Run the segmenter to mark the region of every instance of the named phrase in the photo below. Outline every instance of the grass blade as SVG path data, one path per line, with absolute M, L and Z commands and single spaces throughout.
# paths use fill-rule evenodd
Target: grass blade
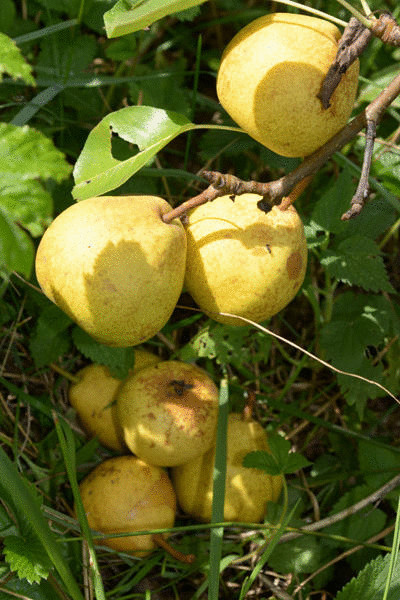
M 72 600 L 83 600 L 83 596 L 75 579 L 64 559 L 54 535 L 41 511 L 36 499 L 32 491 L 28 486 L 18 471 L 16 467 L 4 451 L 0 447 L 0 488 L 4 488 L 4 494 L 9 497 L 15 499 L 18 504 L 18 510 L 22 512 L 24 516 L 41 542 L 65 586 Z
M 213 486 L 212 523 L 219 523 L 224 521 L 224 509 L 226 466 L 226 448 L 227 428 L 229 409 L 229 395 L 228 382 L 226 376 L 221 381 L 220 385 L 219 402 L 219 410 L 217 432 L 216 453 L 214 469 Z M 222 551 L 222 546 L 224 527 L 220 527 L 211 529 L 210 536 L 210 554 L 209 579 L 208 600 L 219 600 L 219 586 L 220 566 Z

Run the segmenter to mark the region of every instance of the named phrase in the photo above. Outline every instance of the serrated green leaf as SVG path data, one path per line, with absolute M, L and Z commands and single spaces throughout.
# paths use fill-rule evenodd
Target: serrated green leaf
M 337 595 L 335 600 L 353 600 L 357 599 L 368 600 L 382 600 L 388 574 L 390 559 L 389 554 L 384 557 L 380 556 L 370 562 L 358 573 L 357 577 L 353 578 Z M 400 559 L 395 566 L 388 594 L 385 600 L 397 600 L 400 596 Z
M 15 271 L 29 278 L 31 273 L 34 257 L 34 249 L 32 241 L 25 232 L 14 223 L 7 212 L 0 206 L 0 267 L 4 268 L 9 273 Z
M 39 584 L 31 584 L 25 579 L 21 580 L 16 577 L 14 577 L 3 583 L 2 586 L 3 591 L 0 590 L 0 600 L 9 600 L 14 597 L 19 598 L 29 598 L 29 600 L 55 600 L 54 591 L 54 587 L 47 581 L 42 579 Z
M 328 250 L 322 253 L 320 261 L 323 266 L 325 266 L 328 273 L 337 279 L 349 285 L 356 285 L 361 287 L 366 290 L 375 292 L 382 291 L 395 292 L 390 283 L 378 245 L 374 241 L 367 237 L 359 235 L 354 235 L 340 242 L 337 247 Z
M 8 563 L 12 571 L 15 571 L 20 579 L 25 579 L 30 583 L 38 583 L 42 579 L 46 579 L 52 566 L 42 546 L 35 536 L 28 538 L 10 535 L 5 537 L 4 542 L 4 548 L 3 552 Z
M 4 72 L 6 73 L 14 79 L 22 78 L 27 85 L 35 85 L 35 80 L 32 74 L 32 67 L 26 62 L 19 49 L 13 40 L 3 33 L 0 33 L 0 81 L 2 81 Z
M 104 20 L 107 36 L 109 38 L 115 37 L 127 34 L 147 27 L 156 21 L 168 15 L 194 7 L 206 1 L 207 0 L 120 0 L 108 11 L 104 15 Z
M 375 365 L 366 355 L 366 349 L 369 345 L 376 346 L 383 342 L 393 326 L 392 319 L 396 317 L 390 307 L 390 303 L 381 295 L 377 296 L 355 294 L 350 291 L 341 294 L 335 302 L 331 321 L 323 325 L 320 335 L 320 342 L 325 358 L 331 362 L 337 368 L 360 375 L 368 379 L 382 383 L 382 375 L 383 371 L 381 363 Z M 351 404 L 355 404 L 361 413 L 367 399 L 381 396 L 383 391 L 373 385 L 345 375 L 338 375 L 338 381 L 347 401 Z
M 39 368 L 57 360 L 60 356 L 68 351 L 70 344 L 70 338 L 67 329 L 72 323 L 70 318 L 54 304 L 49 304 L 43 311 L 38 319 L 36 329 L 30 340 L 30 349 L 35 365 Z
M 256 451 L 248 453 L 243 460 L 243 466 L 248 467 L 261 469 L 271 475 L 288 474 L 295 472 L 311 464 L 310 462 L 298 453 L 290 452 L 291 443 L 278 434 L 269 434 L 268 439 L 268 443 L 270 448 L 270 452 L 264 451 Z
M 9 173 L 2 173 L 2 185 L 0 191 L 0 207 L 4 209 L 8 214 L 13 215 L 14 220 L 16 221 L 29 231 L 32 236 L 36 237 L 43 234 L 44 228 L 50 224 L 53 205 L 52 198 L 48 191 L 44 189 L 40 182 L 35 180 L 25 180 Z
M 135 357 L 133 348 L 115 348 L 104 345 L 96 341 L 92 338 L 83 330 L 76 326 L 72 332 L 72 338 L 78 350 L 87 358 L 95 363 L 107 366 L 112 376 L 121 379 L 127 377 L 129 370 L 134 364 Z
M 146 106 L 134 106 L 121 109 L 108 115 L 90 132 L 83 149 L 75 165 L 74 172 L 75 186 L 72 191 L 73 197 L 80 200 L 90 197 L 104 194 L 120 186 L 142 167 L 162 148 L 178 135 L 195 127 L 187 118 L 182 115 L 173 112 Z M 125 160 L 119 160 L 113 156 L 111 140 L 114 133 L 125 141 L 138 146 L 140 152 Z
M 24 180 L 47 179 L 53 179 L 58 182 L 63 181 L 70 173 L 72 168 L 67 162 L 62 152 L 55 147 L 52 141 L 39 131 L 33 129 L 26 125 L 22 127 L 0 122 L 0 160 L 1 170 L 9 176 L 17 177 Z

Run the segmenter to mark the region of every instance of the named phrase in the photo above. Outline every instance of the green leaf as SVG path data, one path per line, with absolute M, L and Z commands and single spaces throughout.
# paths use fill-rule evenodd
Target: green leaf
M 72 332 L 72 338 L 78 350 L 87 358 L 95 363 L 107 366 L 112 376 L 123 380 L 128 375 L 129 369 L 133 367 L 135 358 L 134 352 L 134 348 L 115 348 L 104 345 L 96 341 L 76 325 Z
M 337 594 L 335 600 L 353 600 L 357 599 L 368 600 L 382 600 L 388 574 L 390 559 L 390 553 L 384 557 L 379 556 L 366 565 L 360 573 L 354 578 Z M 400 596 L 400 559 L 395 566 L 388 594 L 385 600 L 397 600 Z
M 14 223 L 7 212 L 2 208 L 0 203 L 0 267 L 5 268 L 8 273 L 15 271 L 29 278 L 31 273 L 34 257 L 34 249 L 32 241 L 25 232 Z
M 399 460 L 398 454 L 390 449 L 374 446 L 366 441 L 360 440 L 358 447 L 358 454 L 360 467 L 366 482 L 371 489 L 377 489 L 397 474 L 399 470 L 398 466 Z M 399 493 L 397 489 L 396 494 Z
M 26 62 L 19 49 L 13 40 L 3 33 L 0 33 L 0 82 L 3 78 L 3 73 L 7 73 L 14 79 L 22 78 L 27 85 L 35 85 L 35 81 L 32 72 L 31 66 Z
M 157 20 L 176 12 L 185 10 L 203 3 L 206 0 L 118 0 L 115 6 L 104 14 L 104 20 L 107 37 L 110 38 L 124 35 L 147 27 Z
M 35 536 L 29 538 L 11 535 L 4 538 L 4 554 L 9 565 L 12 571 L 16 571 L 19 578 L 21 579 L 25 578 L 30 583 L 38 583 L 43 578 L 47 578 L 52 565 L 44 551 L 42 545 Z
M 381 295 L 360 295 L 349 291 L 340 295 L 335 302 L 331 321 L 323 325 L 320 335 L 320 342 L 325 358 L 338 368 L 348 372 L 352 372 L 383 384 L 382 378 L 383 368 L 381 362 L 375 365 L 366 354 L 367 347 L 371 345 L 375 347 L 380 344 L 396 325 L 396 318 L 389 301 Z M 357 408 L 361 413 L 367 399 L 381 396 L 383 392 L 375 386 L 345 375 L 338 375 L 338 381 L 349 404 L 356 404 Z
M 196 127 L 185 117 L 175 112 L 144 106 L 134 106 L 121 109 L 106 116 L 90 133 L 74 168 L 74 177 L 76 184 L 72 191 L 74 197 L 80 200 L 90 197 L 104 194 L 120 186 L 142 167 L 161 149 L 179 134 Z M 112 155 L 112 135 L 117 135 L 123 140 L 139 147 L 140 152 L 125 160 L 119 160 Z
M 356 285 L 361 287 L 366 290 L 375 292 L 382 291 L 394 292 L 395 291 L 390 283 L 378 245 L 374 241 L 367 237 L 359 235 L 354 235 L 340 242 L 336 248 L 330 249 L 322 253 L 320 262 L 333 277 L 349 285 Z
M 70 344 L 70 338 L 67 329 L 72 323 L 70 318 L 54 304 L 49 304 L 44 310 L 39 317 L 35 331 L 30 340 L 30 349 L 35 365 L 39 368 L 56 361 L 59 357 L 68 351 Z
M 270 448 L 270 452 L 264 451 L 256 451 L 248 453 L 243 460 L 243 466 L 253 468 L 259 468 L 271 475 L 288 474 L 296 472 L 300 469 L 308 466 L 312 464 L 305 458 L 298 453 L 294 452 L 290 452 L 291 447 L 291 443 L 278 434 L 269 434 L 268 439 L 268 443 Z
M 53 205 L 52 197 L 39 181 L 33 180 L 25 180 L 22 178 L 16 178 L 14 174 L 8 173 L 2 174 L 2 185 L 0 191 L 0 206 L 28 231 L 32 236 L 36 237 L 42 235 L 45 227 L 50 224 Z
M 312 221 L 322 230 L 328 231 L 332 233 L 341 233 L 349 231 L 350 222 L 341 221 L 341 215 L 348 210 L 350 202 L 355 190 L 355 185 L 349 167 L 344 167 L 337 179 L 333 181 L 314 206 L 311 217 Z
M 310 573 L 314 571 L 323 564 L 327 562 L 328 552 L 322 545 L 317 539 L 310 536 L 306 536 L 285 543 L 277 546 L 269 559 L 268 564 L 279 573 Z
M 5 123 L 0 123 L 0 163 L 2 171 L 9 176 L 17 177 L 24 180 L 47 179 L 53 179 L 58 182 L 64 180 L 70 173 L 72 169 L 65 159 L 63 153 L 54 146 L 53 142 L 42 133 L 27 126 L 20 127 Z

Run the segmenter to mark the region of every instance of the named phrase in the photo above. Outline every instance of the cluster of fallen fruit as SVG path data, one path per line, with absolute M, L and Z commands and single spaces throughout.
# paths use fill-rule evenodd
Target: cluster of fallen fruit
M 234 198 L 225 196 L 190 210 L 183 222 L 170 216 L 171 206 L 161 198 L 151 196 L 101 197 L 88 199 L 69 207 L 54 220 L 39 244 L 36 261 L 37 278 L 45 294 L 95 339 L 111 346 L 135 346 L 153 337 L 169 320 L 184 286 L 204 313 L 223 323 L 242 325 L 242 321 L 221 312 L 261 322 L 282 310 L 295 296 L 305 278 L 307 248 L 301 220 L 292 205 L 282 210 L 275 205 L 267 214 L 257 207 L 260 196 L 245 194 Z M 92 529 L 110 533 L 173 527 L 177 499 L 183 511 L 205 522 L 211 519 L 212 483 L 218 403 L 218 390 L 208 375 L 195 366 L 175 361 L 153 363 L 157 358 L 146 356 L 142 365 L 141 350 L 137 349 L 135 370 L 122 384 L 97 364 L 85 368 L 70 389 L 70 398 L 88 432 L 112 449 L 123 452 L 129 449 L 133 454 L 112 458 L 99 465 L 81 484 L 82 500 Z M 317 149 L 345 124 L 351 112 L 357 87 L 358 62 L 346 73 L 332 97 L 329 109 L 323 109 L 317 96 L 323 80 L 335 56 L 340 32 L 332 23 L 306 16 L 279 13 L 259 18 L 238 33 L 225 50 L 218 75 L 217 92 L 223 106 L 245 131 L 269 148 L 285 156 L 305 156 Z M 267 501 L 279 497 L 282 481 L 258 470 L 242 467 L 243 457 L 250 451 L 268 449 L 264 429 L 250 418 L 232 413 L 229 419 L 225 519 L 253 522 L 263 519 Z M 116 549 L 145 554 L 155 545 L 155 538 L 146 535 L 104 539 L 104 543 Z M 172 484 L 164 468 L 171 468 Z
M 132 372 L 124 382 L 112 377 L 106 367 L 94 364 L 87 366 L 77 373 L 76 382 L 70 386 L 69 398 L 87 432 L 111 449 L 126 454 L 108 459 L 100 464 L 81 482 L 80 491 L 89 524 L 94 530 L 106 533 L 120 533 L 173 527 L 176 513 L 176 500 L 187 514 L 206 522 L 211 521 L 213 476 L 218 406 L 218 389 L 207 373 L 196 366 L 179 361 L 163 361 L 145 349 L 137 348 L 135 352 L 135 365 Z M 245 414 L 230 413 L 228 423 L 227 446 L 227 473 L 224 518 L 229 521 L 258 522 L 263 518 L 267 502 L 277 500 L 282 486 L 282 478 L 241 466 L 244 457 L 249 451 L 268 450 L 266 433 L 262 426 Z M 161 536 L 137 535 L 122 537 L 107 538 L 101 541 L 115 549 L 143 556 L 160 543 Z M 170 469 L 171 480 L 166 471 L 166 466 Z

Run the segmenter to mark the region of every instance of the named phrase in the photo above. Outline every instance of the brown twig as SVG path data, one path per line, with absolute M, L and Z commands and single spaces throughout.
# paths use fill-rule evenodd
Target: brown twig
M 400 27 L 396 21 L 393 17 L 390 12 L 386 11 L 382 11 L 378 19 L 375 20 L 372 24 L 371 30 L 374 36 L 379 38 L 383 43 L 397 47 L 400 47 Z
M 330 99 L 345 73 L 353 62 L 363 53 L 373 35 L 372 31 L 368 29 L 356 18 L 352 17 L 347 25 L 339 42 L 336 56 L 322 84 L 320 92 L 317 96 L 321 101 L 323 108 L 326 109 L 330 107 Z
M 379 500 L 383 499 L 389 492 L 400 486 L 400 475 L 396 475 L 394 478 L 369 495 L 353 505 L 335 514 L 300 528 L 299 532 L 293 532 L 285 534 L 280 538 L 279 542 L 282 543 L 301 536 L 302 532 L 310 532 L 317 531 L 340 521 L 354 514 L 369 505 L 374 503 Z
M 369 177 L 372 160 L 373 151 L 376 134 L 376 123 L 372 120 L 367 120 L 366 131 L 366 140 L 363 161 L 361 174 L 356 191 L 351 201 L 351 207 L 347 212 L 342 215 L 341 220 L 348 220 L 359 214 L 364 206 L 369 194 Z

